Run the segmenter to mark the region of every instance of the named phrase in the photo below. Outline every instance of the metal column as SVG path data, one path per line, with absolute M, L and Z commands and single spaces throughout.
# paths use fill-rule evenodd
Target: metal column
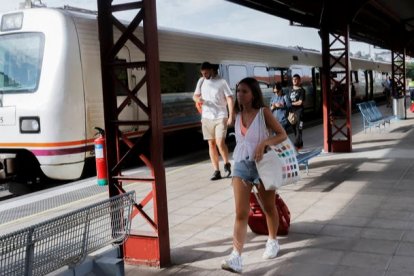
M 349 55 L 349 24 L 344 29 L 343 33 L 339 35 L 331 33 L 328 30 L 321 28 L 322 50 L 322 60 L 323 64 L 322 73 L 323 112 L 324 132 L 324 150 L 327 152 L 352 152 L 351 112 L 351 94 L 349 66 L 350 62 Z
M 143 232 L 132 228 L 131 234 L 124 247 L 124 257 L 127 262 L 132 263 L 163 267 L 170 263 L 170 252 L 165 172 L 163 164 L 163 142 L 162 119 L 160 86 L 157 25 L 156 20 L 156 0 L 145 0 L 112 5 L 112 0 L 98 0 L 98 18 L 101 55 L 101 62 L 104 108 L 106 139 L 106 147 L 109 183 L 109 196 L 113 196 L 124 192 L 122 184 L 128 182 L 140 182 L 144 185 L 149 185 L 150 190 L 140 202 L 135 204 L 134 215 L 140 215 L 148 225 L 151 231 Z M 122 171 L 123 166 L 131 157 L 140 159 L 149 168 L 150 176 L 123 176 Z M 133 69 L 140 71 L 141 79 L 137 80 L 135 87 L 131 89 L 120 81 L 115 71 L 121 68 L 127 69 L 129 75 Z M 117 55 L 125 45 L 143 54 L 143 60 L 122 61 L 117 59 Z M 130 104 L 136 105 L 140 111 L 141 117 L 136 120 L 120 120 L 119 115 Z M 136 11 L 136 15 L 129 25 L 125 26 L 115 17 L 114 13 L 124 11 Z M 131 140 L 128 135 L 120 130 L 120 126 L 132 126 L 144 131 L 138 141 Z M 127 95 L 123 102 L 117 104 L 117 97 L 115 93 L 115 85 L 121 88 Z M 143 25 L 143 38 L 136 37 L 136 31 L 140 29 L 139 25 Z M 153 215 L 143 209 L 152 203 Z M 114 37 L 114 29 L 120 34 L 115 41 Z M 121 146 L 127 149 L 121 152 Z
M 402 98 L 404 102 L 404 119 L 408 118 L 407 117 L 407 111 L 406 94 L 406 81 L 405 58 L 405 48 L 404 50 L 397 52 L 392 51 L 392 80 L 391 93 L 393 98 L 400 99 Z

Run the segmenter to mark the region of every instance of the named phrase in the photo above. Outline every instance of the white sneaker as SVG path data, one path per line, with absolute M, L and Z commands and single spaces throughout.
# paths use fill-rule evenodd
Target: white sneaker
M 226 259 L 222 261 L 221 267 L 222 269 L 237 273 L 241 273 L 242 271 L 242 259 L 240 254 L 233 250 L 229 257 Z
M 266 247 L 264 252 L 262 256 L 264 260 L 265 259 L 271 259 L 276 257 L 280 249 L 280 247 L 278 241 L 275 239 L 268 239 L 266 243 Z

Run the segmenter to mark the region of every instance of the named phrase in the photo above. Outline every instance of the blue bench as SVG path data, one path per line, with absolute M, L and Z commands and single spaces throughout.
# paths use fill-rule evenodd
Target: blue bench
M 308 163 L 311 158 L 318 156 L 322 152 L 322 148 L 315 148 L 315 149 L 305 152 L 298 153 L 297 158 L 299 166 L 300 164 L 304 165 L 306 169 L 306 172 L 308 175 L 309 171 L 309 163 Z
M 380 128 L 382 124 L 385 128 L 386 123 L 390 124 L 391 119 L 395 118 L 393 117 L 395 116 L 384 116 L 381 112 L 376 105 L 375 101 L 366 101 L 368 102 L 364 102 L 357 104 L 357 105 L 361 113 L 363 118 L 363 123 L 364 131 L 365 133 L 367 128 L 376 127 Z

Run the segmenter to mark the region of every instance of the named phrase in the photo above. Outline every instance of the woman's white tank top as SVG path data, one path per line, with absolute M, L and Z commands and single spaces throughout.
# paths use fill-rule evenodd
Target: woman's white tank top
M 255 152 L 257 145 L 268 137 L 268 133 L 261 118 L 261 111 L 259 110 L 256 115 L 253 121 L 247 130 L 246 134 L 243 137 L 240 126 L 241 122 L 241 113 L 236 114 L 235 127 L 236 146 L 233 153 L 233 160 L 236 162 L 240 162 L 241 160 L 245 160 L 254 161 Z

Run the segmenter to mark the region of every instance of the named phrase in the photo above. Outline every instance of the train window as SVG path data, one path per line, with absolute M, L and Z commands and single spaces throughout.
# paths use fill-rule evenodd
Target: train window
M 32 92 L 36 91 L 39 83 L 44 47 L 44 35 L 40 33 L 17 33 L 0 36 L 0 91 L 4 93 L 11 93 Z
M 312 85 L 312 67 L 303 67 L 301 71 L 302 71 L 302 74 L 298 74 L 301 76 L 301 82 L 303 86 L 308 85 Z
M 291 68 L 291 75 L 293 78 L 293 75 L 298 74 L 302 79 L 303 73 L 302 69 L 296 68 Z
M 358 73 L 357 71 L 352 72 L 354 73 L 355 81 L 355 83 L 358 83 L 359 82 L 359 78 Z
M 365 71 L 361 70 L 358 70 L 358 81 L 360 81 L 364 83 L 366 79 L 365 75 Z
M 128 95 L 127 91 L 122 87 L 124 87 L 128 89 L 128 76 L 127 69 L 125 68 L 117 67 L 114 69 L 114 73 L 119 82 L 115 82 L 115 92 L 117 96 L 126 96 Z M 118 59 L 117 57 L 116 61 L 120 63 L 126 63 L 126 60 L 124 59 Z
M 228 69 L 229 73 L 229 82 L 230 88 L 235 89 L 237 83 L 242 79 L 246 77 L 247 77 L 247 70 L 246 66 L 238 65 L 229 65 Z
M 262 66 L 255 66 L 254 69 L 254 78 L 260 82 L 263 86 L 269 87 L 270 82 L 269 73 L 266 67 Z
M 160 62 L 161 93 L 171 93 L 190 92 L 194 92 L 197 82 L 200 77 L 200 64 L 192 63 L 168 62 Z

